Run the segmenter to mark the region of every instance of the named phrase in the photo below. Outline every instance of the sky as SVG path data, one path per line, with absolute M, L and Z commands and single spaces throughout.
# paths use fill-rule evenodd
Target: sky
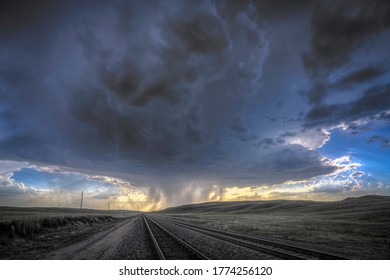
M 84 191 L 84 207 L 100 209 L 127 209 L 149 211 L 177 205 L 210 201 L 296 199 L 326 201 L 371 194 L 390 195 L 390 2 L 386 0 L 360 0 L 308 1 L 304 0 L 214 1 L 96 1 L 2 0 L 0 4 L 0 205 L 80 207 L 80 191 Z

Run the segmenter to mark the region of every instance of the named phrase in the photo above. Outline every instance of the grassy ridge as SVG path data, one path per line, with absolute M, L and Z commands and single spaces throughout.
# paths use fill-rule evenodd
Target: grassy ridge
M 35 234 L 40 233 L 48 229 L 54 229 L 65 226 L 70 225 L 90 225 L 94 223 L 102 223 L 114 220 L 114 218 L 110 216 L 54 216 L 50 217 L 32 217 L 1 221 L 0 224 L 0 234 L 4 235 L 8 235 L 9 238 L 13 238 L 16 236 L 27 237 L 31 237 Z
M 279 213 L 295 215 L 323 215 L 337 217 L 344 217 L 357 215 L 359 218 L 376 219 L 382 217 L 390 217 L 390 201 L 390 196 L 382 196 L 370 195 L 356 198 L 348 198 L 340 201 L 330 202 L 326 202 L 282 200 L 262 201 L 245 201 L 223 202 L 212 202 L 179 206 L 165 209 L 157 212 L 163 214 L 224 214 L 277 214 Z M 389 216 L 384 215 L 386 212 Z

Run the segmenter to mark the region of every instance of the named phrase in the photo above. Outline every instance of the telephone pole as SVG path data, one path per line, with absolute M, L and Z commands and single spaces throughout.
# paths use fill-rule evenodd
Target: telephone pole
M 82 209 L 83 205 L 83 192 L 82 190 L 81 196 L 81 200 L 80 209 Z

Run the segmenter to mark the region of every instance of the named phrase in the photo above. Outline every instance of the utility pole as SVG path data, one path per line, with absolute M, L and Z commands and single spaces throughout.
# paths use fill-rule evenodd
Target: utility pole
M 82 209 L 83 203 L 83 192 L 82 190 L 81 196 L 81 200 L 80 209 Z

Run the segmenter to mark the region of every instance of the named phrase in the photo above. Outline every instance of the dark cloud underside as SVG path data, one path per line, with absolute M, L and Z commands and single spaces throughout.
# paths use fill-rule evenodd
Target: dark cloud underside
M 56 165 L 90 174 L 106 174 L 152 186 L 163 186 L 167 193 L 175 194 L 181 185 L 198 180 L 213 184 L 277 184 L 293 180 L 303 180 L 332 173 L 341 168 L 315 150 L 328 141 L 328 130 L 345 122 L 353 131 L 353 123 L 362 118 L 372 121 L 387 121 L 390 104 L 388 57 L 386 33 L 390 25 L 390 1 L 270 1 L 23 1 L 0 1 L 0 160 L 9 159 L 45 165 Z M 373 131 L 367 145 L 377 143 L 387 147 L 387 137 Z M 101 199 L 112 195 L 108 191 L 95 197 Z M 365 51 L 371 55 L 360 55 Z

